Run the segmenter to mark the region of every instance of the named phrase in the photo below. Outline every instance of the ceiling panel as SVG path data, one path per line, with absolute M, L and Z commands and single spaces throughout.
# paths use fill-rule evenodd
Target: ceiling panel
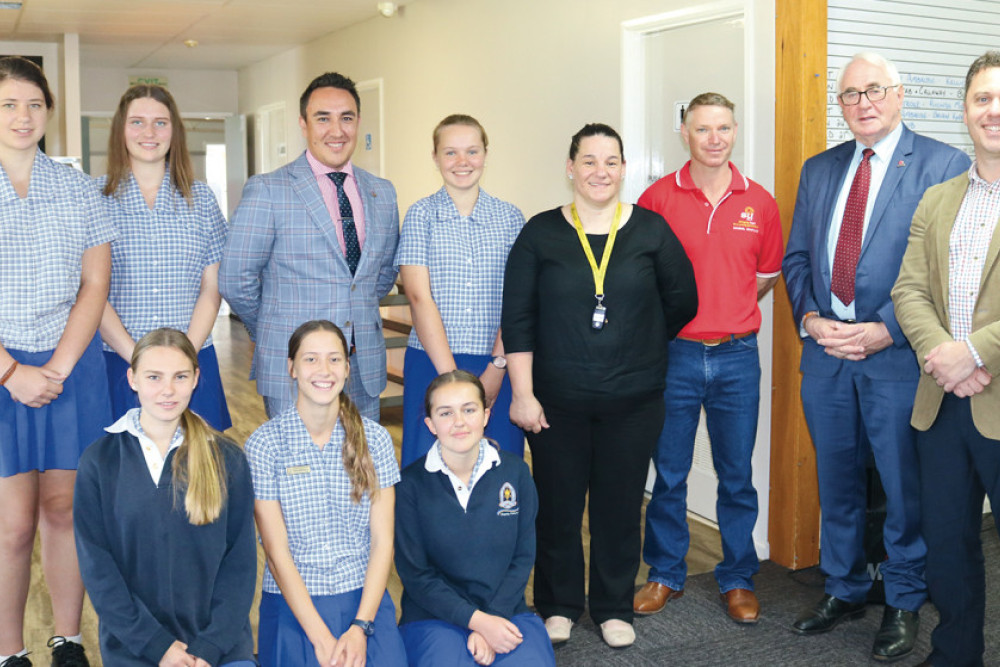
M 377 15 L 376 0 L 25 0 L 21 10 L 0 10 L 0 39 L 14 41 L 59 40 L 64 33 L 79 33 L 83 63 L 93 67 L 136 67 L 218 69 L 237 69 Z M 199 46 L 193 49 L 182 46 L 186 39 L 197 39 Z M 401 0 L 399 6 L 416 0 Z

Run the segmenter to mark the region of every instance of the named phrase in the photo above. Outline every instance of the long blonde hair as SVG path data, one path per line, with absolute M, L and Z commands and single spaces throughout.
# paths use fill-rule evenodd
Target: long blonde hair
M 172 465 L 173 486 L 176 502 L 180 492 L 184 491 L 184 505 L 189 522 L 193 525 L 208 525 L 218 519 L 226 502 L 227 492 L 225 463 L 218 440 L 220 434 L 209 426 L 202 418 L 187 407 L 181 417 L 181 425 L 184 430 L 184 441 L 174 454 Z M 197 353 L 188 337 L 183 332 L 170 328 L 161 328 L 150 332 L 141 338 L 135 346 L 131 359 L 131 366 L 133 373 L 137 372 L 138 363 L 145 352 L 154 347 L 167 347 L 176 349 L 184 354 L 192 364 L 194 370 L 199 369 Z
M 360 503 L 366 492 L 372 500 L 377 496 L 379 489 L 377 477 L 369 449 L 360 414 L 346 392 L 342 390 L 339 396 L 339 418 L 345 433 L 345 437 L 342 449 L 343 464 L 351 482 L 351 499 L 356 503 Z M 288 358 L 293 362 L 305 337 L 316 331 L 324 331 L 334 333 L 340 341 L 346 358 L 349 350 L 345 335 L 336 325 L 327 320 L 313 320 L 304 323 L 297 328 L 290 337 L 288 345 Z

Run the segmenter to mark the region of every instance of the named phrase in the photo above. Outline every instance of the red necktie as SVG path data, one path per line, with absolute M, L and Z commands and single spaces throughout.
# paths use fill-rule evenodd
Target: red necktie
M 832 292 L 845 306 L 855 301 L 855 281 L 857 265 L 863 241 L 864 220 L 871 178 L 871 170 L 870 159 L 874 152 L 871 148 L 866 148 L 853 180 L 848 196 L 835 252 L 831 285 Z

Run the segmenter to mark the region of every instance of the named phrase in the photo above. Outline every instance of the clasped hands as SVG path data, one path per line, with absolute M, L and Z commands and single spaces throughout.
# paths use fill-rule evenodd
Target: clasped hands
M 803 326 L 808 334 L 820 345 L 824 347 L 826 353 L 837 358 L 852 361 L 859 361 L 892 345 L 892 338 L 883 322 L 870 322 L 848 323 L 817 316 L 807 317 Z
M 947 341 L 934 347 L 924 358 L 925 362 L 923 370 L 933 376 L 938 385 L 946 391 L 963 398 L 982 392 L 991 382 L 993 376 L 984 368 L 978 367 L 967 344 L 963 341 Z
M 513 650 L 522 643 L 523 637 L 520 631 L 514 623 L 502 617 L 485 613 L 477 610 L 470 619 L 469 626 L 471 631 L 467 641 L 467 647 L 475 662 L 480 665 L 487 666 L 493 663 L 496 653 L 505 654 Z
M 892 339 L 885 324 L 880 322 L 846 323 L 818 316 L 806 318 L 804 329 L 830 355 L 844 360 L 860 361 L 892 344 Z M 938 385 L 946 391 L 964 398 L 982 392 L 992 379 L 991 374 L 983 368 L 978 367 L 966 343 L 961 341 L 947 341 L 933 348 L 924 358 L 923 370 L 933 376 Z

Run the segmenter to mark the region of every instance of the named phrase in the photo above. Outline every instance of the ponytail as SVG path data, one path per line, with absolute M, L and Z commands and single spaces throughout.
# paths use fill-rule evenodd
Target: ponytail
M 345 433 L 344 443 L 342 448 L 343 464 L 351 483 L 351 500 L 359 504 L 366 493 L 373 499 L 379 492 L 378 480 L 368 446 L 361 417 L 356 407 L 347 395 L 346 391 L 342 390 L 339 396 L 339 418 Z M 341 329 L 328 320 L 312 320 L 299 325 L 289 338 L 288 349 L 288 359 L 293 362 L 304 339 L 313 332 L 322 331 L 333 333 L 339 340 L 346 360 L 349 350 L 346 338 Z
M 366 492 L 372 500 L 377 496 L 379 489 L 378 482 L 360 415 L 356 407 L 345 392 L 341 392 L 339 399 L 339 417 L 345 433 L 345 437 L 342 451 L 344 467 L 351 481 L 351 499 L 358 504 Z
M 189 522 L 193 525 L 208 525 L 218 519 L 226 502 L 227 492 L 225 465 L 218 440 L 220 434 L 209 427 L 203 419 L 187 407 L 181 417 L 180 424 L 184 432 L 184 441 L 174 454 L 172 470 L 175 507 L 179 494 L 184 491 L 184 505 Z M 131 369 L 136 372 L 140 357 L 149 349 L 155 347 L 170 347 L 178 350 L 186 356 L 196 372 L 198 368 L 197 352 L 186 335 L 177 329 L 161 328 L 149 332 L 136 343 L 131 359 Z
M 193 525 L 208 525 L 218 519 L 226 502 L 227 492 L 225 466 L 216 433 L 203 419 L 188 408 L 182 414 L 181 425 L 184 430 L 184 442 L 175 453 L 172 464 L 172 471 L 174 482 L 175 501 L 180 491 L 184 489 L 184 505 L 189 522 Z

